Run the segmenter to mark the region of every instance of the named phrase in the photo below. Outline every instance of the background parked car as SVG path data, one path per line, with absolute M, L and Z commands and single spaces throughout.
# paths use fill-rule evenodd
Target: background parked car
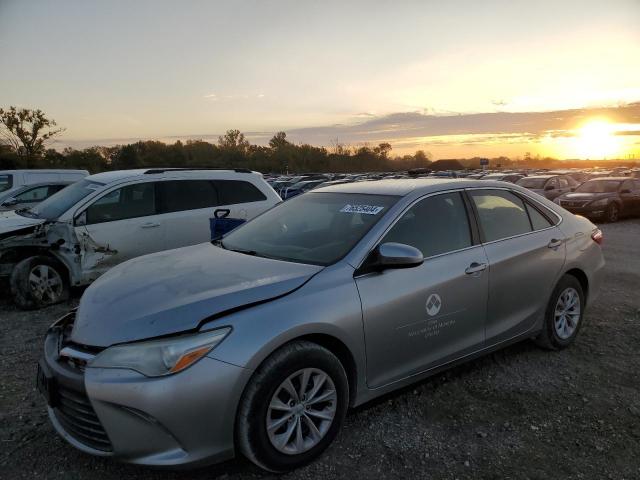
M 517 183 L 521 179 L 525 177 L 525 176 L 521 174 L 517 174 L 509 173 L 507 174 L 498 173 L 494 174 L 490 174 L 486 175 L 481 178 L 482 180 L 486 180 L 503 181 L 511 183 Z
M 571 192 L 558 197 L 554 202 L 573 213 L 589 217 L 602 218 L 609 222 L 615 222 L 622 216 L 640 215 L 640 180 L 623 177 L 604 177 L 587 181 Z
M 60 301 L 68 297 L 68 286 L 87 285 L 115 265 L 141 255 L 211 241 L 210 222 L 216 209 L 230 210 L 229 217 L 249 220 L 282 201 L 259 173 L 244 170 L 207 170 L 149 169 L 106 172 L 90 176 L 57 193 L 32 209 L 0 213 L 0 274 L 10 278 L 11 293 L 16 304 L 22 308 L 35 308 Z
M 28 185 L 0 194 L 0 211 L 13 210 L 18 210 L 22 208 L 29 208 L 33 207 L 74 182 L 68 181 L 64 182 L 50 182 Z
M 517 181 L 516 184 L 521 186 L 552 200 L 565 193 L 572 191 L 581 184 L 571 177 L 564 175 L 535 175 L 523 178 Z
M 0 170 L 0 194 L 7 194 L 23 186 L 28 185 L 50 182 L 75 182 L 89 175 L 88 170 L 52 169 L 34 169 L 32 170 Z
M 306 192 L 318 187 L 326 182 L 326 180 L 322 179 L 320 180 L 305 180 L 292 185 L 286 188 L 281 195 L 284 200 L 289 199 Z

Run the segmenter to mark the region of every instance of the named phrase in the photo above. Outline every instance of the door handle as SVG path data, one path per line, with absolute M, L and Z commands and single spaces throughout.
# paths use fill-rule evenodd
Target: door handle
M 158 223 L 149 222 L 141 225 L 141 228 L 153 228 L 158 227 L 161 225 Z
M 547 247 L 553 249 L 557 248 L 561 246 L 563 242 L 563 240 L 556 239 L 552 239 L 548 244 Z
M 473 262 L 470 266 L 465 269 L 465 273 L 469 275 L 472 274 L 483 271 L 487 268 L 487 264 L 486 263 L 482 263 Z

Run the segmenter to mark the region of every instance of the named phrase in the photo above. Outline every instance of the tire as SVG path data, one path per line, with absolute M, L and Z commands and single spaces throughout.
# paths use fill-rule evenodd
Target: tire
M 236 419 L 236 441 L 242 454 L 259 467 L 270 472 L 281 473 L 306 465 L 319 456 L 332 442 L 342 426 L 349 402 L 349 386 L 346 373 L 339 359 L 326 348 L 308 341 L 296 341 L 281 348 L 268 357 L 255 372 L 243 394 Z M 290 378 L 291 384 L 299 395 L 305 374 L 308 370 L 307 391 L 309 404 L 297 403 L 293 406 L 286 401 L 290 391 L 282 386 Z M 304 441 L 304 447 L 298 449 L 297 436 L 299 428 Z M 332 420 L 320 419 L 315 415 L 329 416 L 333 405 L 334 413 Z M 275 445 L 279 438 L 285 439 L 278 449 Z M 268 422 L 275 426 L 280 422 L 280 427 L 267 429 Z M 322 386 L 312 399 L 316 385 Z M 313 432 L 310 427 L 309 420 L 317 427 Z M 286 436 L 290 431 L 291 443 L 287 443 Z M 325 374 L 328 378 L 321 382 L 321 374 Z M 289 408 L 289 411 L 282 411 L 280 406 Z M 320 402 L 325 396 L 331 400 Z M 292 412 L 300 407 L 301 412 Z
M 69 298 L 69 287 L 66 272 L 63 266 L 57 260 L 44 256 L 33 256 L 23 260 L 14 266 L 10 276 L 10 289 L 14 303 L 23 310 L 33 310 L 65 301 Z
M 614 223 L 618 221 L 620 216 L 620 209 L 617 203 L 613 202 L 607 207 L 605 214 L 605 220 L 609 223 Z
M 546 349 L 553 350 L 564 349 L 573 343 L 578 334 L 583 323 L 585 304 L 584 292 L 579 281 L 573 275 L 565 275 L 560 279 L 553 292 L 545 312 L 545 318 L 543 328 L 535 340 L 538 345 Z M 564 302 L 569 298 L 574 298 L 576 307 L 565 308 L 563 304 L 570 304 L 574 302 Z M 565 310 L 564 323 L 561 312 Z

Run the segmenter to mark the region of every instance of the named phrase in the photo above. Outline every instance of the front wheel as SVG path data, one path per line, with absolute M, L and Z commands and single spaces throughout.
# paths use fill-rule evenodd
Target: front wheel
M 565 275 L 560 279 L 553 292 L 546 310 L 544 326 L 535 341 L 544 348 L 555 350 L 566 348 L 574 341 L 582 325 L 585 303 L 583 290 L 579 281 L 573 275 Z
M 69 288 L 65 273 L 64 267 L 54 259 L 43 256 L 33 256 L 20 261 L 12 270 L 10 278 L 10 287 L 14 303 L 21 309 L 28 310 L 40 308 L 67 300 L 69 296 Z
M 241 400 L 236 425 L 236 437 L 242 454 L 263 469 L 278 473 L 288 471 L 303 466 L 318 457 L 331 443 L 341 428 L 348 406 L 349 390 L 347 376 L 339 359 L 324 347 L 308 341 L 296 341 L 283 347 L 270 356 L 259 368 L 250 381 Z

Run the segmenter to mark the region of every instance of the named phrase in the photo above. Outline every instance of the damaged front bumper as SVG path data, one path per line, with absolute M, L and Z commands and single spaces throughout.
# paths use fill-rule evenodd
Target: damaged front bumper
M 50 419 L 57 432 L 75 447 L 90 454 L 109 457 L 131 463 L 158 466 L 192 466 L 213 463 L 231 458 L 234 454 L 233 438 L 236 409 L 244 387 L 251 374 L 249 370 L 206 357 L 180 373 L 156 378 L 149 378 L 131 370 L 111 368 L 90 368 L 89 363 L 97 351 L 68 342 L 68 335 L 73 318 L 73 313 L 52 326 L 45 339 L 45 351 L 39 366 L 38 383 L 47 400 Z

